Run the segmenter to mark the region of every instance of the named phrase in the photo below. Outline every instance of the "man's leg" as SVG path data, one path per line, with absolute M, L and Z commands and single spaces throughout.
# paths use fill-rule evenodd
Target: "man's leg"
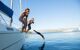
M 25 22 L 23 28 L 23 32 L 26 32 L 27 24 L 27 22 Z
M 30 29 L 31 31 L 31 24 L 33 23 L 34 25 L 34 20 L 29 20 L 28 29 L 26 31 L 27 33 Z
M 24 32 L 24 26 L 22 26 L 22 32 Z
M 31 31 L 31 23 L 28 24 L 28 29 L 26 31 L 27 33 L 30 29 Z
M 23 20 L 24 19 L 19 19 L 22 23 L 23 24 L 22 28 L 22 32 L 25 32 L 26 30 L 27 25 L 27 21 Z

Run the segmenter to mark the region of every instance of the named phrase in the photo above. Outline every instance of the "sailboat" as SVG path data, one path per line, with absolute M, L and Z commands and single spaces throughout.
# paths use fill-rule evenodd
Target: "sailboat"
M 0 0 L 0 50 L 21 50 L 22 46 L 23 46 L 24 42 L 25 33 L 21 32 L 15 28 L 13 27 L 11 27 L 13 19 L 12 16 L 13 18 L 14 11 Z M 9 17 L 10 21 L 9 23 L 11 24 L 7 25 L 6 21 L 3 17 Z M 11 2 L 11 7 L 12 5 L 12 0 Z M 3 19 L 4 23 L 2 21 Z M 4 24 L 5 22 L 6 24 Z M 8 1 L 9 0 L 7 0 L 7 1 Z

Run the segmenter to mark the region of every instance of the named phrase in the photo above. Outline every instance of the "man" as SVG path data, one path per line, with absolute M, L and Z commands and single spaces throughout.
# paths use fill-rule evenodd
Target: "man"
M 30 10 L 31 9 L 27 8 L 25 10 L 21 15 L 19 19 L 22 23 L 23 24 L 22 28 L 22 32 L 25 32 L 26 30 L 27 24 L 27 20 Z

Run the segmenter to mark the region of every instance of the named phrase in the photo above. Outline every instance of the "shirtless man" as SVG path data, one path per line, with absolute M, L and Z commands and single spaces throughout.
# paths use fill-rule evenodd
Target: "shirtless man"
M 22 23 L 23 24 L 22 28 L 22 32 L 25 32 L 26 30 L 27 24 L 27 20 L 30 10 L 31 9 L 27 8 L 25 10 L 21 15 L 19 19 Z

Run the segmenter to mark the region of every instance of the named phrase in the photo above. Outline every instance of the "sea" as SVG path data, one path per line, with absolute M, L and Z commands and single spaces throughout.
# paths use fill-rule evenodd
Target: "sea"
M 66 33 L 60 32 L 44 32 L 46 33 L 41 33 L 44 35 L 45 39 L 44 39 L 39 35 L 35 33 L 30 33 L 26 34 L 25 38 L 25 42 L 23 46 L 23 50 L 80 50 L 80 32 L 64 32 Z

